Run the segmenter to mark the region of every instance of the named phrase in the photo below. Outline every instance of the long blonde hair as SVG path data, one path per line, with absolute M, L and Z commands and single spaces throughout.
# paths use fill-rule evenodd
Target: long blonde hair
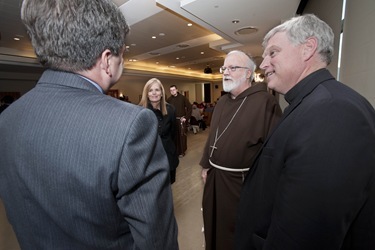
M 141 101 L 140 101 L 139 105 L 144 107 L 147 108 L 150 103 L 149 99 L 148 98 L 148 93 L 151 87 L 154 83 L 157 83 L 161 90 L 161 95 L 160 105 L 160 109 L 163 115 L 167 115 L 166 101 L 165 98 L 165 91 L 163 86 L 160 80 L 156 78 L 151 78 L 153 79 L 148 80 L 143 89 Z

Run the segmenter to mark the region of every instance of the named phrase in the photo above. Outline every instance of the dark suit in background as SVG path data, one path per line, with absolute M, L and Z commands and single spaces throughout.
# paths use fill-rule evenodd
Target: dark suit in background
M 125 39 L 128 29 L 124 16 L 111 1 L 100 0 L 96 1 L 86 0 L 54 1 L 24 0 L 21 15 L 31 37 L 39 59 L 49 69 L 45 71 L 34 88 L 19 99 L 0 115 L 0 141 L 5 145 L 0 156 L 0 196 L 4 203 L 8 218 L 13 227 L 22 249 L 148 249 L 178 249 L 176 222 L 173 213 L 172 195 L 169 180 L 168 160 L 157 132 L 156 116 L 149 110 L 113 98 L 103 94 L 120 79 L 123 68 L 123 54 L 125 50 Z

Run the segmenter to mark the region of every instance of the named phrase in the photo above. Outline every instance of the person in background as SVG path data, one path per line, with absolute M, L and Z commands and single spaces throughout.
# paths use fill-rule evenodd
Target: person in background
M 171 96 L 166 101 L 171 104 L 175 108 L 176 112 L 176 120 L 177 118 L 176 126 L 176 130 L 175 143 L 179 157 L 183 157 L 187 149 L 187 134 L 186 136 L 187 128 L 187 122 L 191 118 L 192 106 L 188 99 L 184 96 L 179 93 L 176 85 L 171 85 L 170 90 Z
M 250 171 L 245 181 L 241 195 L 235 233 L 236 249 L 375 249 L 375 110 L 366 99 L 334 78 L 326 68 L 332 60 L 334 44 L 334 35 L 332 29 L 315 15 L 308 14 L 292 18 L 268 32 L 264 39 L 263 61 L 260 67 L 265 70 L 269 88 L 283 94 L 289 105 L 285 110 L 281 121 L 267 140 Z
M 1 99 L 0 114 L 14 102 L 14 97 L 13 97 L 9 95 L 6 95 Z
M 211 123 L 209 136 L 200 162 L 202 168 L 202 177 L 204 182 L 203 207 L 204 230 L 207 250 L 229 250 L 234 248 L 234 232 L 237 207 L 244 177 L 271 130 L 275 127 L 282 114 L 281 109 L 275 97 L 268 93 L 266 85 L 262 83 L 251 85 L 256 66 L 253 60 L 243 52 L 234 50 L 227 55 L 220 71 L 223 75 L 223 88 L 227 93 L 220 98 L 214 110 Z
M 203 117 L 202 111 L 198 108 L 196 104 L 193 104 L 192 107 L 192 114 L 190 120 L 193 116 L 194 117 L 200 129 L 201 127 L 204 131 L 206 129 L 206 125 L 203 119 L 204 115 Z
M 111 0 L 72 0 L 66 1 L 44 0 L 23 0 L 21 16 L 29 34 L 38 59 L 46 68 L 36 86 L 11 105 L 0 117 L 0 141 L 6 145 L 0 155 L 0 196 L 5 206 L 8 219 L 12 225 L 22 249 L 174 249 L 178 249 L 176 221 L 173 212 L 172 194 L 170 185 L 168 160 L 159 137 L 156 117 L 150 110 L 115 99 L 104 94 L 119 80 L 123 70 L 123 57 L 125 50 L 125 39 L 129 29 L 124 16 Z
M 141 106 L 149 109 L 153 111 L 157 118 L 158 122 L 158 133 L 160 136 L 165 150 L 167 154 L 169 163 L 170 171 L 170 181 L 172 185 L 175 182 L 176 178 L 176 169 L 179 163 L 179 160 L 174 141 L 176 126 L 176 119 L 175 110 L 173 106 L 166 102 L 165 97 L 165 91 L 163 86 L 159 79 L 155 78 L 151 78 L 144 86 L 141 100 L 139 104 Z

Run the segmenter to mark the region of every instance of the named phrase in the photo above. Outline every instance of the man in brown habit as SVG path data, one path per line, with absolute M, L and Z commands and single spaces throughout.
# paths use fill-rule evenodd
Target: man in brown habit
M 267 92 L 267 86 L 263 83 L 251 84 L 256 67 L 254 61 L 247 55 L 240 51 L 233 51 L 228 54 L 220 71 L 223 75 L 223 90 L 229 93 L 220 98 L 215 108 L 211 123 L 210 132 L 200 164 L 203 168 L 202 177 L 205 184 L 203 198 L 203 213 L 206 250 L 229 250 L 235 246 L 233 241 L 237 206 L 239 201 L 240 193 L 244 178 L 255 157 L 269 133 L 275 126 L 283 113 L 275 97 Z

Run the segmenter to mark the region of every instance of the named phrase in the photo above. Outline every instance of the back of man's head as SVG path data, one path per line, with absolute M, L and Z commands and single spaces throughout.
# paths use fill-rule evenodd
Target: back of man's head
M 108 0 L 71 0 L 67 1 L 45 0 L 24 0 L 21 9 L 21 18 L 27 29 L 37 56 L 42 65 L 54 69 L 73 72 L 89 70 L 94 66 L 97 60 L 105 49 L 109 49 L 114 55 L 119 55 L 125 44 L 125 38 L 129 28 L 123 15 L 112 1 Z

